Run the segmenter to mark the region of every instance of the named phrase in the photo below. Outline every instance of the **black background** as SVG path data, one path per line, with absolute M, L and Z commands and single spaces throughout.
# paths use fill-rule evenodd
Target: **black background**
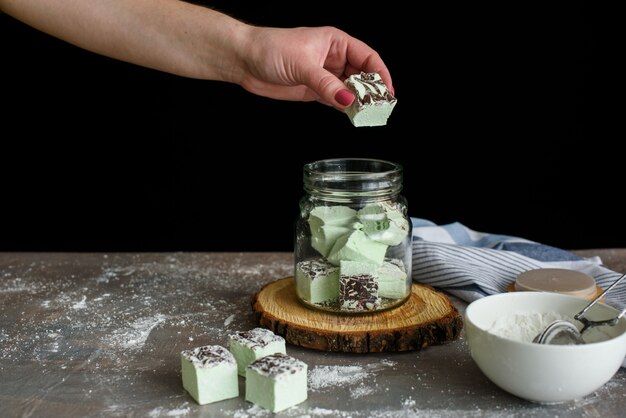
M 565 248 L 626 247 L 626 224 L 622 221 L 620 158 L 611 140 L 610 109 L 603 103 L 612 79 L 606 74 L 595 42 L 596 12 L 579 1 L 533 5 L 522 2 L 427 2 L 371 6 L 352 2 L 291 3 L 259 2 L 244 5 L 223 1 L 210 4 L 254 24 L 286 27 L 334 25 L 367 42 L 383 56 L 391 71 L 399 103 L 385 128 L 353 128 L 345 115 L 319 104 L 280 102 L 251 95 L 236 85 L 181 78 L 101 57 L 45 35 L 5 15 L 0 15 L 2 98 L 1 129 L 0 250 L 65 251 L 192 250 L 261 251 L 292 250 L 292 230 L 302 192 L 301 171 L 304 162 L 333 157 L 373 157 L 401 162 L 405 168 L 405 191 L 411 214 L 441 223 L 460 221 L 474 229 L 516 235 Z

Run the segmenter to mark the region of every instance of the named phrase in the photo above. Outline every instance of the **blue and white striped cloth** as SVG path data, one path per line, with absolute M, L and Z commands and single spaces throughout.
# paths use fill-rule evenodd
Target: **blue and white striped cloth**
M 603 266 L 599 257 L 584 258 L 563 250 L 516 237 L 476 232 L 459 223 L 455 223 L 439 226 L 425 219 L 411 218 L 413 223 L 413 241 L 412 276 L 414 281 L 438 288 L 469 302 L 488 295 L 504 292 L 520 273 L 534 268 L 563 268 L 581 271 L 594 277 L 598 285 L 604 290 L 621 275 Z M 626 285 L 620 284 L 607 295 L 606 303 L 620 309 L 626 308 Z

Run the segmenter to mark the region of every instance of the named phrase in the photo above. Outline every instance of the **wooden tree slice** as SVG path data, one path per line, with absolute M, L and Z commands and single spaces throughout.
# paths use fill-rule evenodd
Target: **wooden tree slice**
M 446 343 L 455 339 L 461 332 L 463 324 L 460 314 L 445 295 L 428 286 L 413 284 L 410 298 L 402 305 L 394 309 L 367 315 L 353 316 L 339 315 L 308 308 L 297 300 L 294 279 L 290 277 L 269 283 L 254 296 L 252 306 L 258 317 L 260 325 L 271 330 L 275 333 L 284 336 L 289 343 L 308 348 L 325 351 L 360 353 L 373 352 L 418 350 L 431 345 Z

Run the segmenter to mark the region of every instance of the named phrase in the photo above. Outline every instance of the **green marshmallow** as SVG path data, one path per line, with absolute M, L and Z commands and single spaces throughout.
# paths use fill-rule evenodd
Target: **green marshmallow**
M 387 212 L 386 208 L 376 204 L 372 204 L 364 207 L 358 211 L 357 216 L 361 221 L 370 221 L 381 222 L 386 220 L 388 216 L 387 217 Z
M 339 295 L 339 269 L 324 260 L 306 260 L 298 263 L 296 267 L 296 284 L 298 293 L 301 298 L 311 303 L 321 303 L 336 299 Z
M 327 257 L 336 240 L 343 235 L 351 231 L 356 220 L 356 211 L 346 206 L 318 206 L 311 211 L 308 220 L 311 231 L 311 246 L 323 256 Z
M 307 365 L 303 362 L 285 354 L 276 353 L 259 359 L 247 366 L 246 370 L 245 399 L 272 412 L 278 412 L 307 400 Z
M 386 258 L 382 266 L 381 266 L 376 270 L 379 296 L 384 298 L 399 299 L 405 297 L 407 293 L 407 275 L 402 261 L 398 259 L 394 259 Z
M 407 237 L 409 230 L 409 223 L 403 214 L 390 206 L 369 205 L 365 207 L 358 212 L 358 219 L 363 225 L 362 230 L 373 240 L 391 246 L 399 245 Z
M 378 266 L 373 264 L 360 262 L 342 260 L 340 263 L 339 296 L 339 302 L 343 309 L 354 310 L 371 310 L 380 306 L 380 302 L 377 279 L 378 270 Z
M 248 331 L 239 331 L 229 336 L 229 348 L 235 359 L 238 367 L 238 374 L 245 377 L 245 370 L 248 365 L 254 361 L 267 355 L 277 353 L 286 353 L 285 339 L 264 328 L 255 328 Z
M 366 263 L 375 264 L 379 266 L 383 264 L 384 259 L 387 248 L 387 245 L 380 243 L 368 238 L 365 232 L 358 230 L 353 230 L 337 239 L 328 256 L 328 261 L 334 265 L 339 266 L 341 260 L 352 261 L 356 261 Z
M 346 109 L 346 113 L 355 127 L 368 126 L 379 126 L 386 125 L 387 120 L 396 104 L 397 100 L 387 88 L 378 73 L 362 73 L 352 75 L 345 80 L 345 86 L 354 93 L 355 99 L 352 104 Z
M 208 345 L 189 350 L 182 351 L 180 355 L 181 361 L 183 387 L 194 399 L 200 405 L 237 397 L 239 393 L 237 366 L 235 359 L 231 353 L 223 347 L 216 345 Z
M 366 276 L 370 276 L 376 279 L 378 276 L 378 272 L 381 267 L 375 264 L 364 262 L 344 260 L 341 260 L 339 270 L 341 278 L 348 277 Z
M 311 241 L 312 247 L 324 256 L 328 256 L 331 249 L 339 237 L 351 231 L 351 228 L 329 225 L 319 226 L 312 234 Z
M 370 238 L 375 234 L 383 232 L 389 228 L 389 224 L 390 222 L 385 210 L 381 206 L 375 205 L 370 205 L 360 210 L 357 215 L 359 220 L 363 225 L 362 230 L 367 233 Z

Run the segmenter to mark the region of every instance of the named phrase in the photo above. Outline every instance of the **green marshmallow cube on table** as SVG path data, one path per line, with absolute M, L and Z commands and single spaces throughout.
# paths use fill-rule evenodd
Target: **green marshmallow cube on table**
M 197 403 L 201 405 L 239 396 L 237 364 L 235 359 L 229 351 L 218 345 L 208 345 L 189 350 L 182 351 L 180 355 L 181 361 L 183 387 L 194 399 Z
M 247 366 L 254 361 L 268 355 L 276 353 L 286 353 L 285 341 L 283 337 L 276 335 L 270 330 L 262 328 L 255 328 L 248 331 L 239 331 L 229 336 L 229 348 L 236 361 L 239 375 L 245 376 L 245 371 Z
M 246 367 L 245 399 L 272 412 L 278 412 L 307 400 L 307 365 L 303 362 L 285 354 L 278 353 L 263 357 L 253 362 Z
M 339 302 L 342 308 L 349 310 L 371 310 L 381 305 L 380 301 L 378 289 L 377 277 L 378 265 L 368 263 L 342 260 L 340 263 L 339 293 Z
M 312 303 L 322 303 L 334 300 L 339 296 L 339 268 L 323 260 L 308 260 L 299 262 L 296 267 L 296 282 L 298 294 L 304 299 Z
M 345 80 L 345 86 L 355 94 L 355 99 L 351 106 L 346 109 L 346 113 L 355 127 L 370 126 L 379 126 L 386 125 L 387 120 L 396 104 L 397 100 L 388 89 L 378 73 L 362 73 L 352 75 Z

